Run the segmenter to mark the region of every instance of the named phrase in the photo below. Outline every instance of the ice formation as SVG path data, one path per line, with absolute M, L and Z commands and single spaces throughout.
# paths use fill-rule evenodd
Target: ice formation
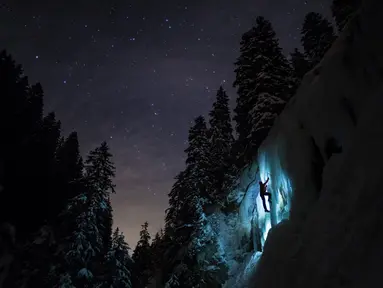
M 257 161 L 243 171 L 238 185 L 231 195 L 238 204 L 239 208 L 228 213 L 214 216 L 219 226 L 219 241 L 222 252 L 229 268 L 229 278 L 224 287 L 274 288 L 279 287 L 369 287 L 381 282 L 380 278 L 383 255 L 383 194 L 381 188 L 381 165 L 383 159 L 383 34 L 380 28 L 383 15 L 383 1 L 367 0 L 357 14 L 353 17 L 324 58 L 313 70 L 306 74 L 300 87 L 276 122 L 260 149 Z M 272 193 L 271 213 L 265 213 L 259 195 L 258 181 L 264 182 L 269 176 L 268 191 Z
M 223 287 L 246 287 L 250 277 L 253 273 L 261 256 L 268 234 L 272 227 L 276 225 L 285 219 L 288 219 L 291 202 L 292 189 L 290 181 L 281 164 L 278 155 L 278 146 L 271 149 L 269 145 L 267 150 L 261 150 L 257 161 L 245 169 L 235 190 L 231 193 L 232 201 L 237 201 L 238 205 L 238 209 L 227 214 L 217 213 L 207 218 L 210 224 L 218 230 L 216 234 L 218 236 L 219 250 L 225 260 L 229 270 L 229 278 Z M 259 193 L 260 192 L 259 181 L 265 182 L 269 177 L 268 190 L 272 195 L 271 205 L 266 196 L 267 207 L 271 212 L 269 213 L 265 212 Z
M 383 152 L 383 36 L 380 22 L 383 17 L 383 1 L 366 0 L 358 13 L 354 16 L 321 62 L 305 76 L 297 93 L 288 104 L 270 132 L 260 151 L 260 174 L 270 172 L 272 190 L 282 187 L 291 196 L 290 213 L 275 217 L 277 222 L 284 218 L 288 218 L 270 230 L 262 255 L 248 285 L 236 287 L 274 288 L 279 287 L 370 287 L 380 285 L 383 254 L 383 195 L 381 187 Z

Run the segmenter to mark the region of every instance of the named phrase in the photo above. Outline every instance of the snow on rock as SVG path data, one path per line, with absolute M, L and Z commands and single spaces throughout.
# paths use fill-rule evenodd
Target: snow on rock
M 295 287 L 369 287 L 381 282 L 381 268 L 383 264 L 383 195 L 381 186 L 383 155 L 383 36 L 380 22 L 383 17 L 383 1 L 367 0 L 357 15 L 353 18 L 321 62 L 305 76 L 299 89 L 278 119 L 260 149 L 258 158 L 260 177 L 263 182 L 270 176 L 269 189 L 273 195 L 270 219 L 273 228 L 269 231 L 262 255 L 248 285 L 230 287 Z M 248 232 L 250 225 L 244 222 L 244 230 Z M 244 215 L 249 207 L 243 206 Z

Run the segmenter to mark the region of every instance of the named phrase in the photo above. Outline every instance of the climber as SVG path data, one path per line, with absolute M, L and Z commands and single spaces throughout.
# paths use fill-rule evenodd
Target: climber
M 267 192 L 267 184 L 269 180 L 269 176 L 264 184 L 260 181 L 259 180 L 260 190 L 260 196 L 262 200 L 263 205 L 265 212 L 270 212 L 267 208 L 265 201 L 265 196 L 268 196 L 269 202 L 271 202 L 271 193 Z

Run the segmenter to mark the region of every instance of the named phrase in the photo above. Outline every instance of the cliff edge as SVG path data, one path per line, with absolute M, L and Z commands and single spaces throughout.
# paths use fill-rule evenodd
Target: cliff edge
M 288 178 L 291 185 L 292 195 L 289 219 L 281 222 L 271 229 L 264 246 L 264 250 L 248 286 L 259 288 L 294 287 L 368 287 L 381 282 L 381 268 L 383 264 L 383 190 L 382 182 L 383 142 L 383 35 L 381 27 L 383 16 L 383 1 L 369 0 L 364 2 L 360 10 L 352 19 L 321 62 L 305 76 L 300 87 L 276 122 L 259 151 L 258 161 L 261 179 L 270 174 L 270 188 L 275 196 L 282 185 L 283 179 Z

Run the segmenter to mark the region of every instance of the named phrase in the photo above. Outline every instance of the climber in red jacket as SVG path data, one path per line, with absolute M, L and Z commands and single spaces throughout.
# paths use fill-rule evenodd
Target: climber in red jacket
M 271 201 L 271 193 L 267 192 L 267 184 L 269 180 L 269 176 L 264 184 L 263 182 L 259 181 L 260 189 L 260 196 L 262 200 L 263 205 L 265 212 L 270 212 L 267 208 L 265 201 L 265 196 L 268 196 L 269 200 L 270 203 Z

